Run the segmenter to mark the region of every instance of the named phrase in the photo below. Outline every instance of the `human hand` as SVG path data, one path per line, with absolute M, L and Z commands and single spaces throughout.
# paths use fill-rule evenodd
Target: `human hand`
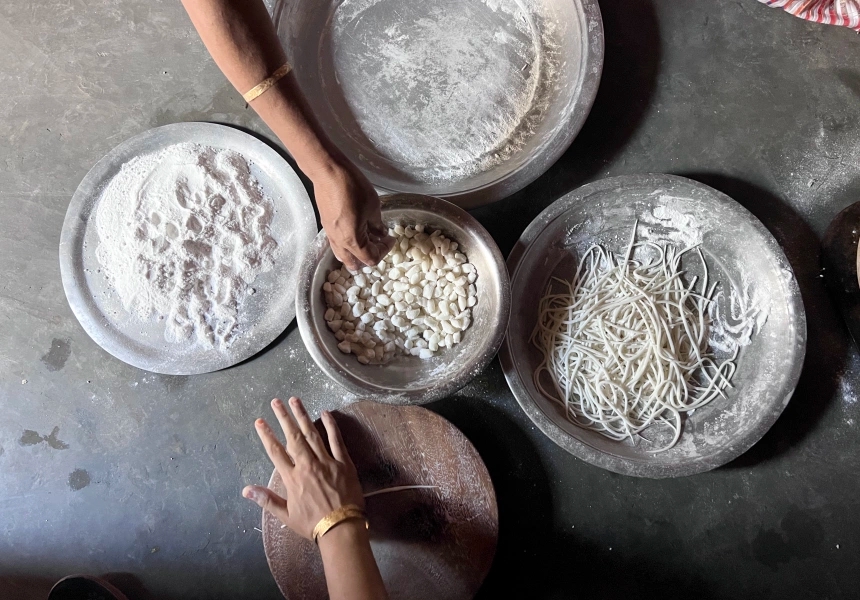
M 342 506 L 352 504 L 364 508 L 364 497 L 355 467 L 349 456 L 334 418 L 328 411 L 323 412 L 322 419 L 331 449 L 331 455 L 327 451 L 323 441 L 300 400 L 292 396 L 290 407 L 295 418 L 289 414 L 282 400 L 274 399 L 271 405 L 286 437 L 286 449 L 264 419 L 255 420 L 255 428 L 269 456 L 279 473 L 287 490 L 287 497 L 283 498 L 268 488 L 254 485 L 245 487 L 241 494 L 273 514 L 283 523 L 303 537 L 311 540 L 313 529 L 321 519 Z
M 373 186 L 357 168 L 345 161 L 332 163 L 312 176 L 316 200 L 322 223 L 335 256 L 351 270 L 356 271 L 365 266 L 374 266 L 393 248 L 394 242 L 382 220 L 380 200 Z

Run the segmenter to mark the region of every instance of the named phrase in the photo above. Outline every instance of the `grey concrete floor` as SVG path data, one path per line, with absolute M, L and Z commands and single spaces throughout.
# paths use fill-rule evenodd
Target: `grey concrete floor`
M 546 175 L 514 197 L 475 212 L 506 253 L 527 223 L 552 201 L 589 180 L 623 173 L 664 172 L 690 176 L 727 193 L 755 213 L 782 243 L 800 281 L 809 322 L 808 357 L 798 389 L 785 413 L 759 444 L 733 463 L 706 474 L 675 480 L 639 480 L 603 472 L 558 450 L 526 419 L 509 393 L 497 361 L 456 396 L 429 406 L 458 425 L 473 441 L 488 465 L 499 495 L 501 533 L 496 563 L 479 597 L 570 598 L 660 598 L 694 594 L 699 598 L 851 598 L 860 591 L 860 406 L 857 402 L 860 363 L 819 277 L 819 240 L 831 217 L 860 198 L 860 37 L 848 30 L 806 23 L 751 0 L 602 0 L 607 46 L 604 77 L 593 113 L 570 150 Z M 315 411 L 342 404 L 342 394 L 313 365 L 294 325 L 262 354 L 238 367 L 205 376 L 171 377 L 141 372 L 110 357 L 88 338 L 71 313 L 61 288 L 57 255 L 60 228 L 70 198 L 88 168 L 121 140 L 157 125 L 192 119 L 231 123 L 272 138 L 212 64 L 177 0 L 61 1 L 0 1 L 0 347 L 0 598 L 36 598 L 55 578 L 74 572 L 133 574 L 154 598 L 279 598 L 262 551 L 259 510 L 238 496 L 244 483 L 266 481 L 271 468 L 250 427 L 274 395 L 301 394 Z

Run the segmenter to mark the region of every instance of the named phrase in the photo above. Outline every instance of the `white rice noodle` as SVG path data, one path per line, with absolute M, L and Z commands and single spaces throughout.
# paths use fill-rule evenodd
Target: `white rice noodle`
M 554 278 L 540 302 L 538 323 L 531 339 L 543 354 L 543 360 L 534 374 L 534 383 L 541 393 L 563 405 L 566 417 L 575 424 L 615 440 L 634 439 L 650 426 L 668 426 L 673 434 L 669 443 L 653 452 L 666 450 L 676 445 L 683 427 L 681 414 L 702 407 L 723 393 L 735 371 L 737 353 L 719 363 L 708 349 L 708 310 L 717 284 L 709 286 L 707 265 L 699 247 L 678 251 L 674 246 L 635 241 L 636 226 L 624 256 L 620 258 L 596 244 L 584 253 L 572 282 Z M 694 249 L 705 271 L 700 284 L 695 276 L 687 286 L 679 269 L 682 256 Z M 545 388 L 544 371 L 553 383 L 553 394 Z

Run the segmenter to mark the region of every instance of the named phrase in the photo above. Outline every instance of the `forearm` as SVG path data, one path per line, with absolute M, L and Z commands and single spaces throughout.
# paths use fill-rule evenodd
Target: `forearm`
M 239 93 L 247 92 L 285 63 L 286 59 L 275 29 L 262 0 L 181 0 L 202 40 L 216 63 Z M 311 178 L 328 170 L 337 158 L 338 152 L 328 140 L 310 111 L 292 73 L 281 79 L 274 87 L 249 103 L 285 145 L 302 170 Z
M 249 102 L 251 106 L 284 144 L 302 171 L 311 179 L 320 219 L 334 253 L 345 265 L 354 270 L 366 265 L 376 265 L 390 250 L 394 242 L 382 220 L 380 202 L 376 191 L 364 175 L 327 137 L 314 116 L 300 90 L 293 73 L 289 73 L 268 90 Z M 182 0 L 195 27 L 214 60 L 239 93 L 245 94 L 285 64 L 286 58 L 273 24 L 262 0 Z
M 388 598 L 379 570 L 371 550 L 368 533 L 363 522 L 354 520 L 336 526 L 319 539 L 319 546 L 323 561 L 330 600 L 383 600 Z

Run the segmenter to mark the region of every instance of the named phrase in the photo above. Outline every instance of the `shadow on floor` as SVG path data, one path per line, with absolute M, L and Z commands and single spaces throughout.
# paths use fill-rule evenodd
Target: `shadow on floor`
M 45 600 L 54 585 L 59 580 L 27 576 L 0 576 L 0 598 L 11 600 Z M 135 576 L 129 573 L 108 573 L 99 576 L 109 582 L 126 595 L 129 600 L 155 600 L 153 596 L 146 590 Z
M 224 369 L 226 371 L 238 368 L 250 362 L 258 359 L 273 349 L 277 347 L 298 327 L 296 319 L 294 317 L 287 326 L 285 330 L 280 333 L 276 338 L 260 351 L 242 361 Z
M 540 455 L 526 434 L 501 410 L 484 401 L 461 397 L 452 397 L 426 406 L 459 427 L 479 451 L 489 471 L 496 491 L 500 522 L 499 541 L 494 563 L 475 600 L 501 598 L 570 598 L 571 589 L 577 589 L 576 597 L 627 600 L 639 598 L 680 597 L 693 594 L 703 600 L 710 599 L 707 582 L 697 574 L 686 572 L 682 564 L 673 569 L 654 557 L 614 553 L 572 532 L 561 532 L 554 520 L 552 492 Z
M 0 576 L 0 598 L 19 600 L 45 600 L 49 592 L 56 581 L 54 579 L 50 579 L 27 576 Z
M 471 212 L 492 234 L 503 254 L 507 255 L 526 226 L 551 202 L 593 178 L 621 151 L 639 127 L 650 105 L 655 90 L 661 57 L 661 48 L 657 18 L 652 0 L 629 2 L 621 0 L 601 0 L 600 5 L 605 33 L 605 60 L 600 84 L 593 108 L 581 131 L 565 154 L 538 180 L 513 196 Z
M 724 468 L 747 468 L 775 457 L 801 442 L 816 426 L 830 405 L 838 397 L 837 389 L 848 358 L 849 342 L 844 327 L 835 310 L 821 276 L 820 245 L 818 238 L 809 226 L 786 202 L 764 189 L 736 178 L 710 173 L 688 173 L 683 175 L 708 185 L 728 195 L 753 213 L 775 237 L 784 251 L 793 269 L 799 285 L 807 319 L 807 346 L 805 363 L 794 395 L 780 418 L 756 445 Z
M 129 600 L 156 600 L 154 596 L 146 590 L 138 578 L 134 575 L 130 573 L 110 573 L 102 575 L 102 577 L 126 595 Z

